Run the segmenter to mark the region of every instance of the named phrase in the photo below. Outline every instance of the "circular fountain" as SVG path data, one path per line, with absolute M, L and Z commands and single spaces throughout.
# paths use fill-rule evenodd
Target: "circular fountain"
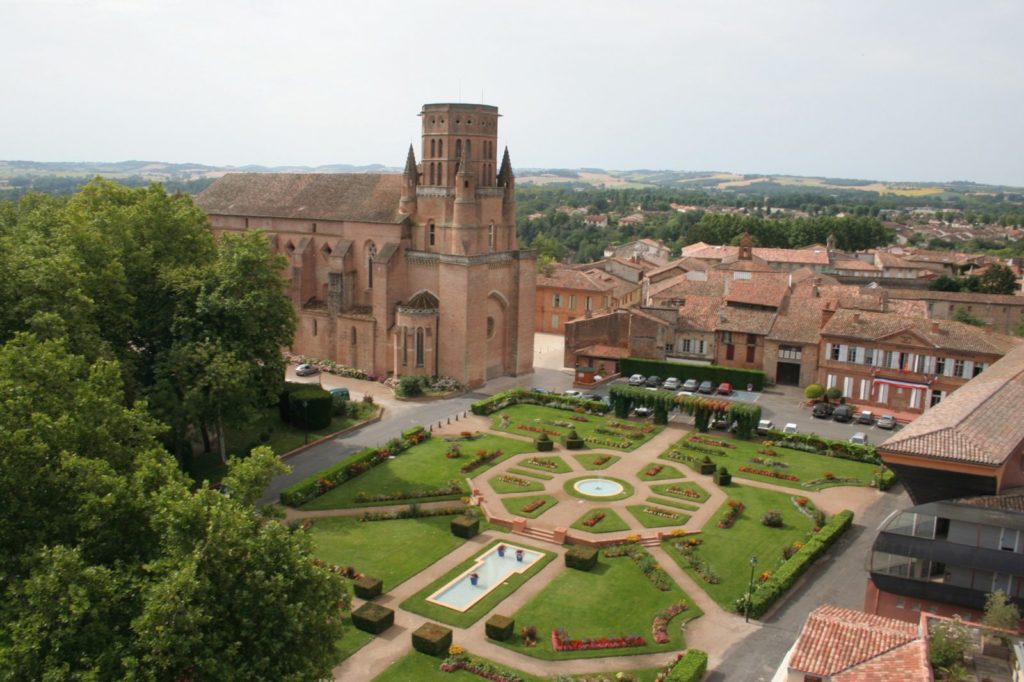
M 624 490 L 623 485 L 615 481 L 597 478 L 585 478 L 574 483 L 573 487 L 578 493 L 592 497 L 610 497 L 620 495 Z

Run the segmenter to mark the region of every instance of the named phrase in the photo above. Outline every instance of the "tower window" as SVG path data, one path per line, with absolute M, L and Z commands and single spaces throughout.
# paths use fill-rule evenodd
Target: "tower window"
M 455 155 L 457 160 L 461 158 L 462 150 L 462 140 L 457 138 L 456 143 Z
M 442 158 L 443 154 L 443 140 L 438 140 L 438 151 L 437 156 Z
M 467 139 L 465 142 L 465 148 L 466 156 L 467 160 L 471 158 L 471 140 Z
M 468 181 L 464 181 L 464 188 L 468 188 L 469 184 Z
M 430 162 L 429 167 L 429 184 L 434 186 L 435 182 L 435 164 Z
M 436 153 L 436 140 L 432 139 L 430 142 L 430 154 L 431 158 L 435 157 Z
M 376 245 L 371 242 L 367 249 L 367 287 L 371 290 L 373 287 L 373 263 L 377 253 Z
M 424 332 L 422 328 L 417 328 L 415 335 L 415 363 L 417 367 L 423 367 L 424 363 Z
M 318 333 L 318 320 L 314 319 L 312 321 L 312 335 L 317 337 Z
M 434 247 L 436 238 L 436 226 L 432 221 L 429 225 L 428 236 L 429 234 L 429 245 Z
M 314 222 L 312 224 L 312 233 L 316 233 L 317 231 L 317 224 L 318 223 Z
M 495 246 L 495 226 L 492 220 L 489 226 L 489 250 L 494 252 Z
M 351 346 L 355 347 L 357 343 L 357 331 L 354 325 L 351 329 L 350 340 Z

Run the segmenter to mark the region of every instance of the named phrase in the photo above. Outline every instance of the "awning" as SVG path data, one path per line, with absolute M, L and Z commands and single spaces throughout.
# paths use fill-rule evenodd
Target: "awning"
M 872 382 L 906 388 L 928 390 L 930 387 L 926 384 L 893 379 L 875 377 Z

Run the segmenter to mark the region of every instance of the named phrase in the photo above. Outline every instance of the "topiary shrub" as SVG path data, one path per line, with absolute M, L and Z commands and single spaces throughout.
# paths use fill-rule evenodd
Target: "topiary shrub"
M 709 456 L 705 455 L 699 466 L 699 473 L 703 475 L 711 475 L 716 473 L 716 466 L 711 460 Z
M 731 484 L 731 476 L 725 466 L 720 466 L 714 475 L 714 482 L 720 486 L 727 486 Z
M 706 652 L 698 649 L 689 649 L 676 663 L 666 677 L 663 678 L 665 682 L 702 682 L 707 670 L 708 656 Z
M 584 446 L 584 441 L 578 434 L 575 429 L 571 429 L 569 433 L 564 438 L 564 444 L 566 448 L 571 450 L 582 449 Z
M 434 623 L 425 623 L 412 633 L 412 643 L 415 650 L 428 655 L 437 656 L 447 655 L 453 639 L 453 633 L 451 629 Z
M 762 524 L 765 526 L 775 528 L 781 528 L 783 525 L 783 519 L 781 511 L 773 509 L 769 509 L 762 514 Z
M 535 446 L 537 450 L 541 452 L 552 451 L 554 447 L 554 443 L 546 433 L 541 433 L 535 441 Z
M 565 566 L 584 571 L 588 571 L 595 567 L 598 559 L 598 550 L 592 547 L 579 545 L 574 545 L 567 550 L 565 554 Z
M 463 538 L 469 539 L 475 536 L 479 533 L 479 528 L 480 524 L 479 519 L 470 516 L 460 515 L 452 519 L 450 523 L 450 529 L 453 535 Z
M 833 387 L 826 390 L 825 394 L 828 399 L 833 401 L 838 400 L 842 397 L 842 391 L 837 387 Z
M 421 377 L 415 376 L 404 376 L 399 379 L 395 392 L 399 397 L 417 397 L 423 395 L 423 386 Z
M 287 402 L 287 407 L 279 408 L 288 414 L 288 423 L 297 428 L 312 430 L 317 430 L 327 427 L 331 422 L 333 403 L 333 398 L 329 392 L 317 386 L 309 385 L 303 385 L 302 387 L 282 393 L 281 400 Z
M 353 623 L 356 628 L 372 634 L 379 634 L 385 631 L 394 624 L 394 610 L 372 603 L 367 602 L 351 613 Z
M 371 600 L 382 593 L 383 580 L 369 576 L 363 576 L 353 581 L 355 597 L 366 600 Z
M 825 394 L 825 390 L 820 384 L 812 383 L 805 388 L 804 393 L 806 399 L 813 401 L 817 401 Z
M 485 624 L 485 632 L 488 638 L 500 641 L 505 641 L 511 638 L 514 632 L 514 626 L 515 622 L 513 618 L 497 614 L 490 617 Z

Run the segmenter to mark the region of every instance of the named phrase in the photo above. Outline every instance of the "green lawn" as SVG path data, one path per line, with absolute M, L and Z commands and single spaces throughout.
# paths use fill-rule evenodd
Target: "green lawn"
M 634 450 L 661 431 L 663 427 L 598 415 L 582 415 L 569 411 L 543 406 L 520 404 L 503 409 L 491 415 L 494 430 L 504 431 L 534 438 L 540 434 L 531 428 L 540 428 L 558 434 L 550 436 L 557 441 L 574 429 L 581 438 L 595 442 L 588 443 L 589 447 L 607 448 L 630 451 Z M 596 429 L 605 429 L 613 433 L 598 433 Z M 616 441 L 617 444 L 596 442 L 602 440 Z M 628 437 L 633 434 L 638 436 L 635 440 Z M 503 418 L 504 414 L 508 416 L 507 425 Z M 575 421 L 573 417 L 587 420 Z M 642 429 L 649 429 L 645 434 Z
M 341 638 L 335 642 L 335 648 L 337 655 L 337 663 L 340 663 L 352 655 L 364 646 L 374 639 L 374 635 L 360 630 L 353 625 L 350 617 L 346 619 L 345 628 Z
M 533 519 L 538 517 L 552 508 L 557 504 L 557 500 L 553 496 L 543 495 L 541 496 L 529 495 L 517 497 L 503 497 L 501 501 L 507 510 L 511 513 L 515 515 Z M 538 500 L 543 500 L 544 504 L 530 512 L 525 512 L 524 507 L 533 503 Z
M 695 445 L 699 448 L 711 447 L 725 454 L 711 455 L 711 459 L 718 466 L 725 465 L 734 478 L 745 478 L 769 482 L 782 486 L 803 490 L 818 490 L 836 485 L 869 485 L 877 465 L 832 457 L 774 446 L 767 448 L 758 441 L 745 441 L 731 438 L 724 435 L 702 436 L 736 446 L 732 448 L 718 448 L 688 441 L 691 436 L 700 434 L 691 432 L 659 457 L 673 461 L 681 461 L 673 458 L 673 453 L 702 460 L 707 453 L 688 449 L 686 445 Z M 794 476 L 799 480 L 792 481 L 739 470 L 740 466 Z M 827 472 L 831 472 L 837 478 L 857 479 L 857 483 L 849 482 L 831 483 L 822 481 Z M 777 453 L 774 457 L 758 451 L 768 449 Z M 786 467 L 775 467 L 766 462 L 785 463 Z M 751 461 L 755 457 L 765 461 L 760 463 Z M 814 481 L 821 481 L 812 486 L 803 485 Z M 696 470 L 697 466 L 691 462 L 685 462 Z
M 640 480 L 645 480 L 645 481 L 683 478 L 684 474 L 676 468 L 661 462 L 654 462 L 644 467 L 638 471 L 637 476 Z M 647 472 L 653 472 L 651 475 Z
M 529 480 L 518 475 L 509 473 L 508 475 L 497 475 L 490 478 L 488 482 L 497 493 L 518 493 L 535 492 L 544 490 L 544 485 L 536 481 Z M 503 477 L 511 480 L 501 480 Z M 523 483 L 515 482 L 513 481 L 522 481 Z
M 317 519 L 309 532 L 314 544 L 314 555 L 335 565 L 354 566 L 359 572 L 383 579 L 385 590 L 390 590 L 460 546 L 466 540 L 454 536 L 449 530 L 451 517 L 440 517 L 368 522 L 361 522 L 352 517 L 334 517 Z
M 681 622 L 703 615 L 700 610 L 679 587 L 673 584 L 669 591 L 663 592 L 654 587 L 630 558 L 602 558 L 592 571 L 565 569 L 528 603 L 514 615 L 517 633 L 513 641 L 496 643 L 519 653 L 547 660 L 631 655 L 682 650 L 686 646 L 680 627 Z M 608 637 L 639 634 L 647 641 L 646 646 L 571 652 L 555 652 L 551 646 L 551 630 L 563 627 L 573 639 Z M 655 645 L 651 632 L 653 619 L 662 610 L 681 600 L 689 604 L 689 609 L 677 615 L 668 625 L 669 643 Z M 538 629 L 538 644 L 533 647 L 524 647 L 518 635 L 521 627 L 533 625 Z
M 532 455 L 527 457 L 522 458 L 517 462 L 517 466 L 533 469 L 548 474 L 560 474 L 572 471 L 572 468 L 563 460 L 557 456 Z
M 676 518 L 670 518 L 657 514 L 648 513 L 646 510 L 652 508 L 657 510 L 660 506 L 653 504 L 642 504 L 638 505 L 630 505 L 626 507 L 636 519 L 647 528 L 654 528 L 680 526 L 684 525 L 689 519 L 689 515 L 682 513 L 675 509 L 660 507 L 664 512 L 676 514 Z
M 247 427 L 236 429 L 227 429 L 227 455 L 245 456 L 255 447 L 268 444 L 278 455 L 283 454 L 317 439 L 348 428 L 376 416 L 380 408 L 376 405 L 353 401 L 359 411 L 357 415 L 350 417 L 334 417 L 327 427 L 307 432 L 287 424 L 280 419 L 277 406 L 259 411 Z M 212 483 L 220 480 L 226 472 L 226 467 L 221 463 L 218 451 L 194 456 L 188 470 L 194 481 L 200 483 L 205 480 Z M 265 435 L 267 440 L 261 438 Z
M 570 479 L 563 484 L 563 490 L 572 496 L 591 501 L 603 502 L 614 501 L 627 498 L 633 494 L 634 490 L 631 484 L 621 479 L 609 477 L 583 476 Z M 623 491 L 617 495 L 593 496 L 580 492 L 573 487 L 579 481 L 601 477 L 604 480 L 616 482 L 622 486 Z
M 571 526 L 571 528 L 592 533 L 599 533 L 616 532 L 629 530 L 629 526 L 615 511 L 610 508 L 597 507 L 589 510 L 575 522 Z M 602 513 L 606 516 L 593 526 L 587 526 L 582 523 L 597 513 Z
M 537 471 L 517 468 L 512 467 L 508 469 L 508 472 L 513 474 L 530 477 L 535 479 L 546 480 L 552 480 L 553 475 L 548 474 Z
M 456 459 L 448 459 L 445 455 L 449 450 L 450 443 L 441 438 L 432 438 L 412 448 L 392 459 L 333 489 L 303 506 L 306 510 L 345 508 L 386 504 L 407 505 L 410 501 L 356 503 L 355 498 L 360 491 L 376 494 L 422 491 L 443 487 L 451 481 L 458 481 L 465 494 L 470 493 L 464 482 L 467 477 L 480 475 L 493 465 L 509 457 L 531 451 L 532 445 L 525 442 L 498 436 L 487 435 L 480 438 L 460 443 L 463 455 Z M 460 472 L 460 468 L 472 461 L 477 450 L 495 451 L 501 449 L 502 456 L 465 474 Z M 436 498 L 420 498 L 416 501 L 426 501 L 432 499 L 452 499 L 459 496 L 447 496 Z
M 788 494 L 741 485 L 734 483 L 724 489 L 730 498 L 743 502 L 746 508 L 734 525 L 727 530 L 716 527 L 727 506 L 723 505 L 705 526 L 700 536 L 702 543 L 696 550 L 697 555 L 708 563 L 721 580 L 718 584 L 707 584 L 685 561 L 672 540 L 662 543 L 667 551 L 720 606 L 731 610 L 734 601 L 746 592 L 750 574 L 750 557 L 756 555 L 755 579 L 764 570 L 774 571 L 781 562 L 783 549 L 794 542 L 806 540 L 814 522 L 796 510 Z M 783 528 L 768 528 L 761 523 L 762 514 L 769 509 L 776 509 L 782 512 L 784 523 Z
M 462 670 L 450 673 L 441 672 L 439 667 L 443 659 L 427 655 L 414 650 L 397 661 L 374 679 L 374 682 L 479 682 L 482 678 L 472 673 Z M 472 656 L 472 658 L 518 675 L 525 682 L 541 682 L 547 678 L 536 677 L 477 656 Z M 453 642 L 458 643 L 457 633 Z
M 587 470 L 600 470 L 608 468 L 619 460 L 620 456 L 595 453 L 589 453 L 591 454 L 574 455 L 574 458 Z M 602 463 L 598 463 L 600 460 Z
M 688 511 L 695 511 L 700 508 L 695 505 L 685 503 L 675 500 L 650 496 L 645 501 L 658 505 L 671 507 Z
M 709 493 L 696 483 L 687 481 L 688 482 L 681 482 L 655 485 L 651 486 L 651 490 L 659 495 L 671 497 L 692 504 L 698 504 L 702 503 L 708 499 Z M 689 491 L 699 496 L 694 497 L 678 491 Z
M 515 591 L 555 558 L 555 554 L 517 541 L 511 544 L 542 553 L 542 557 L 523 573 L 511 575 L 501 586 L 497 587 L 468 610 L 461 612 L 426 601 L 428 597 L 473 566 L 479 557 L 504 540 L 497 540 L 490 543 L 473 557 L 464 561 L 450 570 L 444 575 L 401 603 L 401 608 L 434 620 L 461 628 L 469 627 Z

